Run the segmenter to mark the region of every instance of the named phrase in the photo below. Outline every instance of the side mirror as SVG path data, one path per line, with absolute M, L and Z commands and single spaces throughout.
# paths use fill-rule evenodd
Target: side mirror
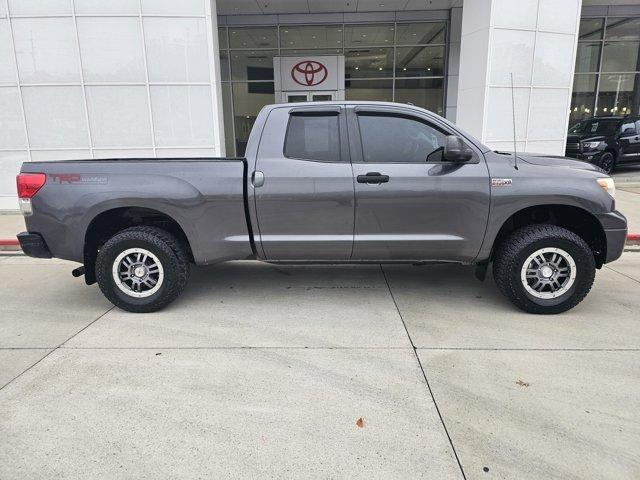
M 633 127 L 628 127 L 624 129 L 624 130 L 621 134 L 622 136 L 626 136 L 629 135 L 629 136 L 637 134 L 636 133 L 636 129 Z
M 446 139 L 443 154 L 443 160 L 453 162 L 466 162 L 472 159 L 473 154 L 471 149 L 467 147 L 463 140 L 459 136 L 453 135 L 449 135 Z

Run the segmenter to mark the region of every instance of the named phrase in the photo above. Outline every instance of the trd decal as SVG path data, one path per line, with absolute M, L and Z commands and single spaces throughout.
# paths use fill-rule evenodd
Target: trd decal
M 49 174 L 48 176 L 52 183 L 63 184 L 107 184 L 107 176 L 84 174 L 61 174 Z

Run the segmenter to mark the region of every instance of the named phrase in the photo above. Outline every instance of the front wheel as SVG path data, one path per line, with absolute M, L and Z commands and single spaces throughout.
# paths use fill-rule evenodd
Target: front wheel
M 614 171 L 616 164 L 616 160 L 612 153 L 608 152 L 602 153 L 602 155 L 598 163 L 598 165 L 605 173 L 610 174 Z
M 513 232 L 501 242 L 495 253 L 493 268 L 494 278 L 500 291 L 518 307 L 527 312 L 539 314 L 551 314 L 560 313 L 572 308 L 585 298 L 590 290 L 595 277 L 595 260 L 592 251 L 582 238 L 567 229 L 552 225 L 542 224 L 527 226 Z
M 127 311 L 139 313 L 157 311 L 176 299 L 183 290 L 189 277 L 189 262 L 183 246 L 174 236 L 160 228 L 143 226 L 129 228 L 118 233 L 108 240 L 99 250 L 96 261 L 96 280 L 103 294 L 115 305 Z

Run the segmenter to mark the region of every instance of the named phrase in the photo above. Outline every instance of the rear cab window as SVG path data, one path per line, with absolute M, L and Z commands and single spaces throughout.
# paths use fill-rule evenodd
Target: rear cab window
M 285 137 L 284 154 L 286 158 L 330 162 L 340 162 L 340 129 L 338 112 L 328 112 L 322 111 L 316 112 L 309 111 L 291 112 Z

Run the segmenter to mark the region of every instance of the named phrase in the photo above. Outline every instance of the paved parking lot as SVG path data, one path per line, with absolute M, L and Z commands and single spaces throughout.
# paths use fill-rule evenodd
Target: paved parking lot
M 488 479 L 593 478 L 635 479 L 640 473 L 640 253 L 631 253 L 598 273 L 593 291 L 575 310 L 559 316 L 533 316 L 519 312 L 498 293 L 492 281 L 478 283 L 469 267 L 453 266 L 276 267 L 248 261 L 195 269 L 186 293 L 167 309 L 156 314 L 136 315 L 113 309 L 96 288 L 70 276 L 71 264 L 62 261 L 0 256 L 0 478 L 158 478 L 243 478 L 247 477 Z

